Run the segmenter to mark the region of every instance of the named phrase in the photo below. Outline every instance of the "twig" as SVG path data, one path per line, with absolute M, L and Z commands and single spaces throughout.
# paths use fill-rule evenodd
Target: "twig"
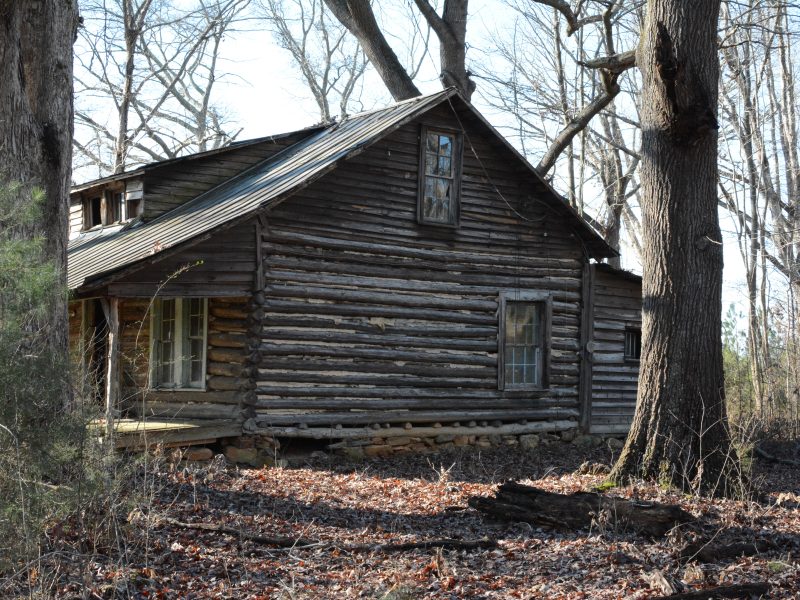
M 163 516 L 159 521 L 176 527 L 222 533 L 264 545 L 276 546 L 282 548 L 302 549 L 307 548 L 335 548 L 342 551 L 353 552 L 400 552 L 417 549 L 441 548 L 467 550 L 489 548 L 497 548 L 497 541 L 486 538 L 478 540 L 437 539 L 414 542 L 410 542 L 375 544 L 353 544 L 343 545 L 302 538 L 265 536 L 260 534 L 223 525 L 201 522 L 193 523 L 180 521 Z
M 194 529 L 222 533 L 264 545 L 269 545 L 287 548 L 300 548 L 319 545 L 319 541 L 300 538 L 278 536 L 267 536 L 227 526 L 201 522 L 193 523 L 179 521 L 175 519 L 164 517 L 161 522 L 174 526 L 187 529 Z
M 662 596 L 651 598 L 651 600 L 705 600 L 723 598 L 749 598 L 762 595 L 768 592 L 769 586 L 767 582 L 761 582 L 757 583 L 708 588 L 696 591 L 679 593 L 666 596 Z

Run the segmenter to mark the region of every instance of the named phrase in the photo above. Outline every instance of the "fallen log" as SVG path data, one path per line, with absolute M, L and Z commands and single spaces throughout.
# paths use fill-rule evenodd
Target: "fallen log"
M 580 492 L 567 495 L 549 492 L 511 481 L 503 484 L 498 488 L 494 498 L 474 496 L 468 500 L 469 506 L 481 512 L 504 520 L 521 521 L 564 530 L 574 530 L 592 527 L 623 530 L 628 529 L 656 537 L 661 537 L 674 527 L 694 520 L 693 516 L 676 505 L 631 501 L 621 498 L 590 492 Z
M 701 590 L 673 594 L 666 596 L 653 597 L 649 600 L 715 600 L 719 599 L 758 598 L 767 593 L 769 589 L 768 583 L 764 582 L 737 585 L 708 588 Z
M 775 544 L 764 540 L 755 542 L 742 542 L 727 544 L 713 543 L 706 541 L 701 541 L 690 543 L 680 550 L 679 556 L 682 560 L 687 561 L 693 560 L 704 563 L 711 563 L 731 558 L 737 558 L 743 556 L 751 556 L 762 553 L 774 548 Z
M 790 459 L 780 458 L 775 456 L 768 452 L 758 445 L 756 445 L 754 449 L 755 453 L 760 457 L 770 462 L 792 466 L 796 467 L 800 466 L 800 461 Z

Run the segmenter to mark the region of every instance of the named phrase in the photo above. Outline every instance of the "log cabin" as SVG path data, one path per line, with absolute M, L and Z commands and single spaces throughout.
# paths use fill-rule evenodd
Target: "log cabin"
M 71 343 L 83 374 L 83 392 L 119 417 L 191 425 L 194 433 L 173 438 L 188 443 L 246 435 L 318 439 L 331 444 L 368 439 L 450 440 L 455 436 L 519 436 L 539 432 L 623 433 L 629 425 L 635 400 L 640 344 L 641 280 L 601 262 L 617 253 L 466 100 L 450 89 L 295 132 L 237 143 L 221 149 L 152 164 L 75 187 L 71 193 L 68 268 Z

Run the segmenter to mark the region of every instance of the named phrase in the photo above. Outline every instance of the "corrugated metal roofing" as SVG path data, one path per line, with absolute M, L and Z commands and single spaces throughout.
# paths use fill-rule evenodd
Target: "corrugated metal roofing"
M 68 248 L 68 284 L 70 289 L 79 288 L 89 281 L 135 263 L 209 232 L 225 224 L 243 217 L 278 200 L 312 181 L 335 166 L 338 161 L 350 157 L 431 107 L 456 94 L 455 90 L 450 89 L 401 102 L 385 109 L 354 115 L 317 132 L 312 131 L 308 137 L 217 187 L 147 223 L 123 229 L 114 235 L 97 236 L 91 239 L 80 237 L 70 241 Z M 592 237 L 605 244 L 586 224 L 580 221 Z

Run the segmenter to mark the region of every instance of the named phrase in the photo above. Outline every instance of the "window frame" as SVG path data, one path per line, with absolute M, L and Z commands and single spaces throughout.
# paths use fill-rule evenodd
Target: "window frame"
M 641 359 L 642 343 L 642 334 L 640 326 L 626 325 L 624 330 L 623 347 L 623 358 L 626 363 L 639 363 Z M 637 357 L 628 354 L 628 334 L 637 335 L 638 339 L 638 346 L 639 356 Z
M 460 227 L 461 203 L 461 187 L 463 160 L 463 150 L 462 135 L 460 131 L 441 127 L 437 127 L 423 124 L 420 128 L 419 145 L 418 183 L 417 200 L 417 222 L 420 224 L 454 229 Z M 429 134 L 447 135 L 453 138 L 453 150 L 451 158 L 452 164 L 452 178 L 450 220 L 446 222 L 424 218 L 425 183 L 429 175 L 426 174 L 427 138 Z
M 151 313 L 150 326 L 150 357 L 148 373 L 148 385 L 150 389 L 162 391 L 191 391 L 195 392 L 207 390 L 208 313 L 208 298 L 188 297 L 159 297 L 154 301 Z M 203 321 L 202 328 L 202 352 L 200 385 L 193 386 L 184 384 L 183 373 L 188 362 L 188 369 L 191 370 L 191 361 L 180 358 L 186 355 L 184 351 L 184 345 L 190 345 L 192 337 L 187 329 L 188 325 L 189 308 L 191 300 L 201 300 Z M 161 335 L 163 308 L 163 301 L 175 301 L 175 334 L 173 344 L 174 348 L 172 358 L 174 371 L 172 377 L 173 381 L 181 383 L 166 384 L 159 382 L 158 371 L 163 364 L 161 357 Z
M 507 392 L 528 391 L 537 391 L 549 389 L 550 385 L 552 330 L 552 306 L 553 302 L 551 293 L 540 291 L 520 291 L 515 290 L 500 292 L 498 311 L 498 370 L 497 374 L 498 390 Z M 505 324 L 508 304 L 516 302 L 541 304 L 543 309 L 542 313 L 541 334 L 542 341 L 541 366 L 541 376 L 539 384 L 508 384 L 505 379 L 506 358 L 505 354 L 506 338 L 506 329 Z
M 87 231 L 99 228 L 125 223 L 134 219 L 142 214 L 142 199 L 138 198 L 133 200 L 129 199 L 125 188 L 116 186 L 107 188 L 100 192 L 82 198 L 82 231 Z M 99 216 L 99 222 L 93 224 L 94 216 Z M 95 203 L 99 204 L 95 212 Z M 132 206 L 135 211 L 130 211 Z

